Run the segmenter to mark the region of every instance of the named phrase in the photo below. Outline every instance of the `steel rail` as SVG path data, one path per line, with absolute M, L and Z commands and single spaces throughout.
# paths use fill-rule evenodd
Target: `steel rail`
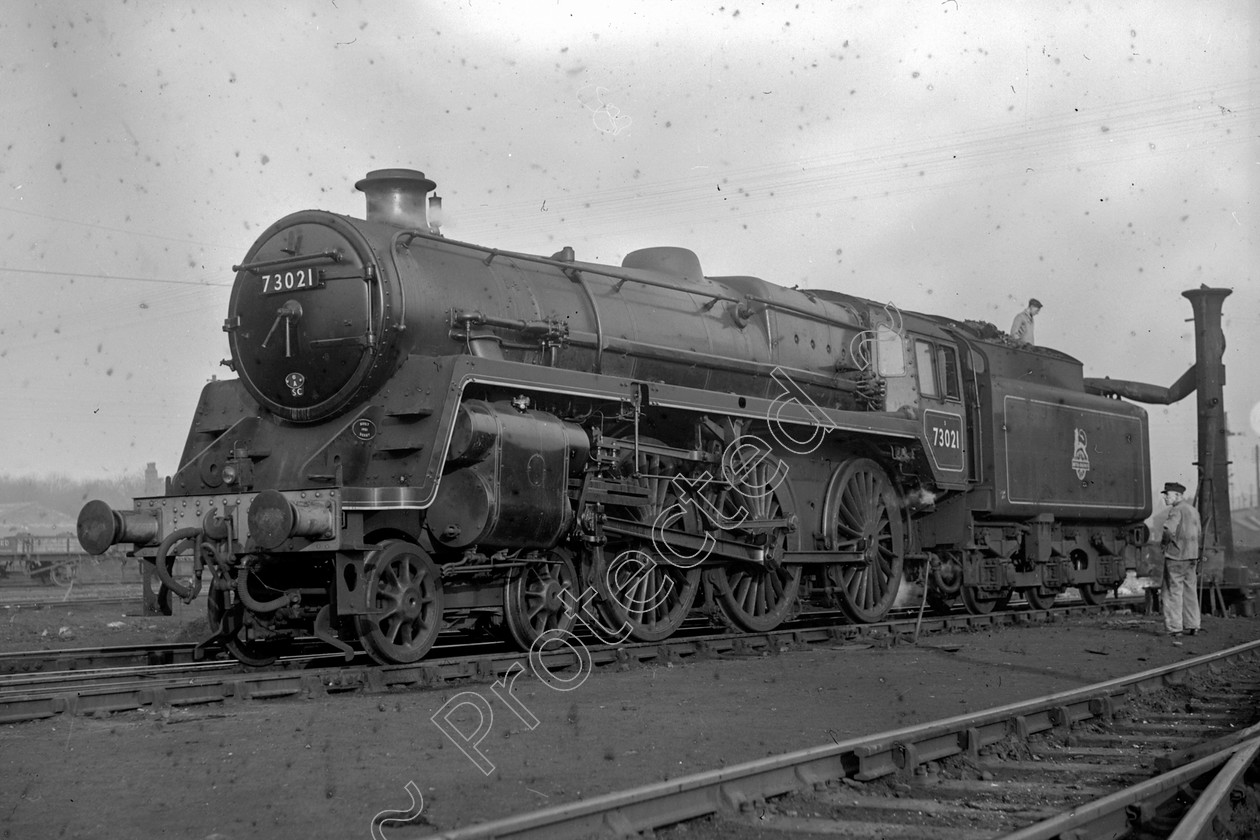
M 187 673 L 157 677 L 143 684 L 114 687 L 68 686 L 63 690 L 21 691 L 18 686 L 0 696 L 0 723 L 41 719 L 63 714 L 107 713 L 153 707 L 200 704 L 290 696 L 306 696 L 353 691 L 382 691 L 395 687 L 433 686 L 462 679 L 494 680 L 515 668 L 532 668 L 529 652 L 512 652 L 422 660 L 415 664 L 385 666 L 342 662 L 334 667 L 273 671 L 234 671 L 213 677 Z M 635 643 L 616 645 L 587 645 L 592 665 L 623 667 L 633 662 L 671 662 L 694 656 L 774 654 L 793 646 L 861 641 L 887 632 L 891 642 L 912 631 L 915 621 L 908 619 L 868 625 L 836 625 L 820 627 L 788 627 L 764 633 L 718 634 L 674 637 L 660 643 Z M 923 623 L 936 630 L 998 626 L 1007 623 L 1058 620 L 1059 615 L 1091 612 L 1123 606 L 1115 601 L 1100 607 L 1065 607 L 1060 609 L 997 614 L 936 617 Z M 563 649 L 542 651 L 541 660 L 549 670 L 559 671 L 580 661 L 576 652 Z
M 0 652 L 0 684 L 10 675 L 36 673 L 79 672 L 94 668 L 122 667 L 124 662 L 136 667 L 143 667 L 195 662 L 193 654 L 198 645 L 192 642 L 173 642 L 130 645 L 84 647 Z M 1108 600 L 1096 608 L 1079 601 L 1064 601 L 1034 614 L 1030 607 L 982 616 L 972 616 L 962 611 L 961 605 L 951 616 L 925 615 L 919 623 L 931 631 L 944 631 L 993 626 L 998 620 L 1019 623 L 1062 615 L 1068 616 L 1104 610 L 1118 610 L 1142 604 L 1142 597 L 1127 597 Z M 839 624 L 853 628 L 840 610 L 821 610 L 801 614 L 777 628 L 779 632 Z M 902 619 L 918 614 L 918 607 L 907 606 L 893 610 L 884 621 L 865 625 L 867 633 L 882 631 L 896 632 L 906 627 Z M 702 625 L 689 619 L 673 638 L 712 634 L 714 624 L 706 618 Z M 598 639 L 578 631 L 577 636 L 586 644 L 598 644 Z M 451 647 L 440 640 L 433 653 L 440 656 Z M 308 658 L 319 658 L 326 654 L 322 651 L 312 651 Z M 326 656 L 342 656 L 329 647 Z M 494 642 L 479 642 L 485 647 Z
M 1195 840 L 1212 836 L 1212 822 L 1223 810 L 1235 788 L 1260 753 L 1260 737 L 1256 737 L 1234 750 L 1231 758 L 1202 793 L 1191 808 L 1184 816 L 1167 840 Z
M 196 657 L 199 642 L 173 642 L 129 645 L 18 651 L 0 653 L 0 686 L 20 681 L 28 675 L 42 674 L 49 675 L 63 674 L 78 675 L 94 670 L 133 668 L 137 670 L 181 665 L 196 671 L 196 665 L 207 662 L 225 663 L 246 668 L 235 659 L 224 659 L 228 654 L 226 648 L 216 645 L 203 649 L 201 660 Z M 291 665 L 332 658 L 343 659 L 345 655 L 314 637 L 296 638 L 294 652 L 280 657 L 279 662 Z M 479 641 L 467 642 L 444 640 L 440 637 L 433 650 L 438 656 L 467 647 L 483 653 L 496 646 L 495 642 Z M 361 660 L 367 655 L 359 652 L 358 656 Z
M 728 810 L 840 778 L 873 779 L 892 774 L 909 774 L 920 763 L 960 754 L 977 755 L 980 748 L 998 743 L 1013 733 L 1021 737 L 1054 729 L 1065 731 L 1074 723 L 1095 718 L 1113 718 L 1118 701 L 1135 692 L 1181 682 L 1191 673 L 1212 669 L 1229 660 L 1260 657 L 1260 640 L 1201 657 L 1080 688 L 965 715 L 771 757 L 519 815 L 426 836 L 425 840 L 480 840 L 498 838 L 562 840 L 609 832 L 624 836 Z M 1201 772 L 1225 761 L 1217 754 L 1192 763 Z M 1185 767 L 1171 773 L 1184 774 Z
M 212 662 L 190 663 L 171 663 L 110 668 L 89 668 L 80 670 L 30 674 L 9 675 L 0 677 L 0 704 L 9 696 L 31 697 L 42 694 L 61 693 L 76 690 L 92 691 L 105 687 L 117 687 L 122 680 L 146 681 L 150 686 L 157 679 L 176 675 L 180 678 L 210 672 L 239 669 L 239 664 L 233 661 L 217 660 Z
M 512 652 L 477 656 L 435 659 L 408 665 L 350 665 L 304 670 L 272 671 L 237 671 L 212 677 L 185 673 L 156 678 L 141 685 L 89 687 L 70 687 L 62 691 L 19 691 L 0 694 L 0 723 L 39 719 L 65 713 L 80 714 L 289 696 L 306 696 L 359 690 L 384 691 L 394 687 L 437 686 L 449 681 L 470 679 L 493 680 L 516 668 L 531 668 L 530 652 Z M 632 662 L 675 661 L 695 655 L 777 653 L 788 645 L 832 642 L 853 636 L 835 627 L 776 631 L 762 634 L 714 635 L 656 643 L 589 646 L 592 665 L 623 666 Z M 559 672 L 580 661 L 577 653 L 563 648 L 532 653 L 534 662 L 542 662 L 548 670 Z
M 1084 838 L 1117 836 L 1128 831 L 1127 811 L 1132 808 L 1150 808 L 1152 804 L 1188 792 L 1191 784 L 1205 774 L 1222 768 L 1166 840 L 1188 840 L 1205 837 L 1211 830 L 1211 819 L 1224 804 L 1234 785 L 1250 765 L 1260 750 L 1260 737 L 1242 744 L 1204 757 L 1068 812 L 1003 836 L 1001 840 L 1050 840 L 1065 836 Z
M 52 600 L 35 600 L 43 593 L 38 593 L 32 598 L 5 598 L 0 601 L 0 609 L 21 609 L 30 610 L 59 609 L 65 607 L 77 607 L 141 605 L 144 597 L 142 593 L 114 596 L 100 596 L 90 595 L 65 597 Z M 11 593 L 0 593 L 6 595 Z
M 291 664 L 283 671 L 231 670 L 214 677 L 189 671 L 169 672 L 137 684 L 95 686 L 87 684 L 46 687 L 31 685 L 24 691 L 19 677 L 10 677 L 7 690 L 0 694 L 0 723 L 41 719 L 66 713 L 77 714 L 105 713 L 171 705 L 186 705 L 289 696 L 304 696 L 360 690 L 382 691 L 392 687 L 428 686 L 461 679 L 496 679 L 514 668 L 532 668 L 529 652 L 510 651 L 421 660 L 416 664 L 381 666 L 357 661 L 323 668 L 296 668 Z M 888 633 L 890 644 L 914 631 L 916 621 L 909 618 L 866 625 L 788 626 L 763 633 L 682 634 L 659 643 L 588 644 L 592 665 L 626 666 L 632 662 L 677 661 L 691 656 L 760 654 L 808 644 L 853 643 Z M 1064 615 L 1082 614 L 1126 607 L 1124 602 L 1113 600 L 1098 606 L 1086 605 L 990 614 L 925 617 L 921 631 L 935 632 L 1057 620 Z M 577 653 L 565 649 L 541 652 L 546 668 L 560 671 L 578 661 Z M 101 680 L 118 679 L 118 673 L 102 676 Z
M 86 668 L 75 670 L 9 674 L 0 674 L 0 706 L 6 696 L 30 696 L 39 694 L 60 693 L 78 689 L 93 690 L 104 685 L 116 686 L 115 681 L 128 679 L 145 680 L 147 685 L 156 684 L 149 678 L 173 678 L 179 680 L 208 673 L 226 671 L 241 672 L 245 666 L 233 659 L 158 663 L 136 666 Z M 341 652 L 323 649 L 318 652 L 297 654 L 280 657 L 277 662 L 277 670 L 290 671 L 307 667 L 324 659 L 339 666 L 345 661 Z M 437 649 L 448 654 L 458 654 L 460 648 L 472 648 L 484 655 L 487 645 L 483 643 L 464 644 L 450 643 Z M 366 655 L 360 654 L 361 659 L 366 659 Z
M 186 656 L 189 662 L 196 643 L 153 643 L 136 645 L 102 646 L 16 651 L 0 653 L 0 682 L 6 676 L 18 674 L 72 672 L 101 667 L 98 663 L 121 660 L 137 663 L 159 665 L 168 664 Z

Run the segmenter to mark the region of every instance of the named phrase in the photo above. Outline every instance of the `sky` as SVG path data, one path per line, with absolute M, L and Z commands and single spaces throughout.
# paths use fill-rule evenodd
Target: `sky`
M 1203 285 L 1233 289 L 1224 304 L 1226 399 L 1235 498 L 1255 494 L 1260 426 L 1260 294 L 1256 199 L 1260 164 L 1260 66 L 1254 0 L 1204 2 L 797 2 L 353 2 L 145 2 L 7 3 L 0 34 L 0 474 L 108 477 L 156 463 L 160 474 L 174 473 L 198 394 L 210 377 L 228 377 L 225 320 L 233 266 L 271 221 L 302 208 L 362 215 L 365 201 L 352 185 L 372 168 L 417 168 L 436 181 L 444 203 L 443 233 L 455 239 L 546 255 L 570 244 L 581 260 L 611 262 L 640 247 L 674 245 L 695 250 L 707 275 L 752 274 L 786 286 L 834 289 L 912 310 L 1008 325 L 1031 296 L 1043 301 L 1036 340 L 1081 359 L 1086 374 L 1170 385 L 1194 362 L 1191 308 L 1180 292 Z M 1173 406 L 1150 406 L 1153 481 L 1195 481 L 1196 410 L 1193 397 Z

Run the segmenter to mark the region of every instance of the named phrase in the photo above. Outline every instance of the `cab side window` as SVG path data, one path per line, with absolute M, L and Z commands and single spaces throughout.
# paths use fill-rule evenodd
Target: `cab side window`
M 925 397 L 950 400 L 960 400 L 959 376 L 957 354 L 955 348 L 947 346 L 936 346 L 931 342 L 923 340 L 915 340 L 915 355 L 920 394 Z
M 947 399 L 960 400 L 958 363 L 956 351 L 953 347 L 942 346 L 939 351 L 939 357 L 943 395 Z
M 878 375 L 882 377 L 905 376 L 905 361 L 901 334 L 893 330 L 887 324 L 880 324 L 876 330 L 876 364 Z
M 915 340 L 915 353 L 919 384 L 919 389 L 922 396 L 931 397 L 940 397 L 937 385 L 933 347 L 928 341 Z

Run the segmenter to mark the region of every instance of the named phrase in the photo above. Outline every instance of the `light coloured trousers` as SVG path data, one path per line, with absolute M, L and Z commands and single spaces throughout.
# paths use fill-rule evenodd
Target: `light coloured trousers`
M 1185 630 L 1199 630 L 1201 621 L 1196 571 L 1197 561 L 1187 560 L 1166 560 L 1164 567 L 1163 592 L 1163 614 L 1167 632 L 1179 633 Z

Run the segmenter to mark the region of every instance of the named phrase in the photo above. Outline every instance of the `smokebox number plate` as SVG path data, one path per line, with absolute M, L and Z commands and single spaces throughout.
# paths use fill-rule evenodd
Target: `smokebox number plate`
M 266 295 L 287 293 L 324 287 L 324 282 L 317 269 L 313 268 L 300 269 L 261 275 L 261 279 L 263 283 L 262 293 Z

